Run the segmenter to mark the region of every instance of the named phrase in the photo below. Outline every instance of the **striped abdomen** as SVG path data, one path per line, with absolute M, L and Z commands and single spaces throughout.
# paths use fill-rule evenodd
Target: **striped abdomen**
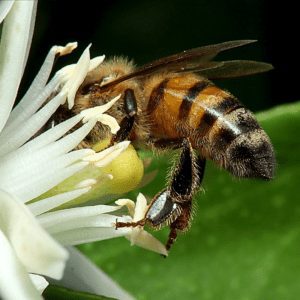
M 273 177 L 275 162 L 274 153 L 269 138 L 257 122 L 252 113 L 248 110 L 233 96 L 229 93 L 220 89 L 206 79 L 191 74 L 178 77 L 163 79 L 153 87 L 148 103 L 147 110 L 152 122 L 151 134 L 154 138 L 173 139 L 185 137 L 190 137 L 193 147 L 199 150 L 201 155 L 214 161 L 219 165 L 227 169 L 236 176 L 243 177 L 262 177 L 267 179 Z

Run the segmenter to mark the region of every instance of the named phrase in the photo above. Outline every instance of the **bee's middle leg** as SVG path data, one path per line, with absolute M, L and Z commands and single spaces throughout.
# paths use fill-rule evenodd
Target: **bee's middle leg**
M 137 113 L 137 103 L 135 95 L 133 90 L 131 89 L 126 89 L 124 93 L 124 109 L 126 113 L 126 115 L 122 120 L 120 124 L 120 128 L 116 135 L 113 136 L 110 144 L 112 145 L 119 142 L 126 140 L 130 135 L 135 122 L 135 118 Z

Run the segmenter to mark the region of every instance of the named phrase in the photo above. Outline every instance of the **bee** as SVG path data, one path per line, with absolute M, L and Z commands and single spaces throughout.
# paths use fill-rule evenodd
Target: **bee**
M 116 228 L 134 226 L 143 226 L 147 224 L 156 229 L 170 225 L 170 232 L 166 247 L 169 251 L 177 236 L 177 232 L 189 229 L 192 212 L 192 199 L 200 186 L 203 178 L 206 160 L 209 159 L 235 176 L 242 178 L 260 178 L 268 180 L 274 176 L 275 162 L 274 150 L 269 138 L 250 111 L 230 93 L 218 87 L 210 80 L 243 76 L 268 71 L 273 67 L 266 63 L 246 60 L 212 61 L 218 53 L 254 42 L 253 40 L 236 40 L 192 49 L 154 61 L 139 68 L 135 67 L 132 62 L 122 58 L 115 58 L 104 63 L 89 73 L 77 93 L 71 114 L 76 114 L 84 109 L 100 105 L 121 94 L 121 99 L 107 112 L 119 122 L 120 129 L 116 135 L 111 136 L 108 129 L 103 124 L 97 124 L 86 139 L 83 146 L 87 147 L 109 136 L 112 144 L 128 139 L 134 143 L 149 146 L 155 149 L 182 149 L 173 170 L 168 185 L 154 197 L 143 219 L 137 222 L 128 223 L 116 222 Z

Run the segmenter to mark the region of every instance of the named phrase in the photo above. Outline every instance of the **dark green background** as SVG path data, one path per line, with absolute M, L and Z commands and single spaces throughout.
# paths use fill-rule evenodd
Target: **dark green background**
M 239 58 L 260 60 L 271 62 L 276 69 L 268 74 L 222 82 L 221 85 L 235 94 L 252 110 L 258 110 L 279 104 L 297 100 L 298 93 L 297 88 L 298 76 L 292 76 L 297 70 L 299 53 L 297 48 L 293 44 L 297 36 L 296 31 L 297 9 L 292 1 L 279 2 L 275 1 L 247 0 L 230 0 L 226 1 L 216 0 L 165 0 L 143 1 L 131 0 L 125 1 L 117 0 L 91 1 L 87 0 L 82 2 L 68 1 L 39 1 L 36 27 L 30 59 L 30 74 L 27 73 L 23 87 L 27 86 L 42 62 L 47 52 L 52 45 L 75 41 L 79 41 L 79 50 L 69 57 L 63 58 L 58 62 L 57 67 L 67 63 L 74 62 L 84 48 L 91 42 L 93 43 L 91 50 L 93 56 L 101 54 L 112 55 L 123 55 L 134 59 L 136 63 L 140 65 L 160 57 L 198 46 L 237 39 L 257 39 L 258 43 L 223 54 L 221 58 Z

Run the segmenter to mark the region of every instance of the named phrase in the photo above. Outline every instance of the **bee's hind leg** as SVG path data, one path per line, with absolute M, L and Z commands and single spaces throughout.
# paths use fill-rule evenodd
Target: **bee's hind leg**
M 170 224 L 170 231 L 167 243 L 165 248 L 169 251 L 176 239 L 178 231 L 181 232 L 187 230 L 190 225 L 192 214 L 192 200 L 195 194 L 202 182 L 205 168 L 205 159 L 197 155 L 196 157 L 189 139 L 184 139 L 182 143 L 182 151 L 174 169 L 168 189 L 173 202 L 177 204 L 180 207 L 181 211 L 180 215 Z
M 135 117 L 137 113 L 137 103 L 135 95 L 133 90 L 131 89 L 126 89 L 124 93 L 124 109 L 126 113 L 126 115 L 122 120 L 120 124 L 120 128 L 116 135 L 113 136 L 110 144 L 112 145 L 119 142 L 126 140 L 130 135 L 135 121 Z

